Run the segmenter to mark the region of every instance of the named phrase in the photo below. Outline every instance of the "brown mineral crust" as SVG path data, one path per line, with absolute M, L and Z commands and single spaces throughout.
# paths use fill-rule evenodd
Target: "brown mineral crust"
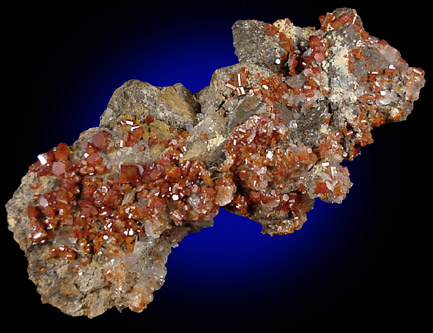
M 147 123 L 145 118 L 148 114 L 155 120 L 163 121 L 166 125 L 184 129 L 190 129 L 196 124 L 196 113 L 199 113 L 200 107 L 196 100 L 195 96 L 180 83 L 167 87 L 157 87 L 153 86 L 148 83 L 135 80 L 130 80 L 116 90 L 111 98 L 105 111 L 101 116 L 100 122 L 100 126 L 112 128 L 116 127 L 119 117 L 131 117 L 141 123 Z
M 69 315 L 94 317 L 113 307 L 141 312 L 153 298 L 153 292 L 162 286 L 166 272 L 165 264 L 169 253 L 187 234 L 211 225 L 220 207 L 258 222 L 263 226 L 262 232 L 272 235 L 291 233 L 301 228 L 316 198 L 333 203 L 341 203 L 352 185 L 347 168 L 341 163 L 353 160 L 364 146 L 372 143 L 372 129 L 383 124 L 406 119 L 425 82 L 423 69 L 408 66 L 396 49 L 366 32 L 360 18 L 353 9 L 343 8 L 320 17 L 320 29 L 296 27 L 288 18 L 270 24 L 258 21 L 237 21 L 233 26 L 234 43 L 240 63 L 216 70 L 209 86 L 194 95 L 181 84 L 160 88 L 137 80 L 130 80 L 115 91 L 100 119 L 100 126 L 83 132 L 71 148 L 62 143 L 37 158 L 7 206 L 9 227 L 29 261 L 29 275 L 45 302 L 54 305 Z

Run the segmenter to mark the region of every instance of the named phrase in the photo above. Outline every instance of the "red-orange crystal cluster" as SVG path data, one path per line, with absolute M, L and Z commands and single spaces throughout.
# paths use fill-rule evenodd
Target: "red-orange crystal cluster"
M 353 161 L 363 147 L 373 142 L 372 129 L 383 124 L 407 119 L 424 83 L 424 70 L 407 65 L 397 50 L 384 41 L 370 35 L 354 9 L 343 8 L 320 16 L 320 29 L 295 27 L 287 18 L 271 24 L 258 21 L 237 21 L 233 27 L 234 44 L 240 63 L 215 71 L 210 85 L 195 95 L 179 84 L 162 88 L 134 80 L 128 81 L 114 93 L 98 127 L 84 132 L 72 146 L 61 143 L 51 150 L 39 155 L 7 206 L 9 227 L 29 260 L 29 273 L 44 301 L 55 305 L 67 314 L 94 317 L 113 307 L 142 311 L 153 298 L 153 292 L 162 286 L 166 272 L 165 263 L 170 252 L 187 234 L 209 226 L 221 207 L 263 224 L 263 232 L 274 236 L 290 233 L 301 228 L 316 199 L 341 204 L 352 184 L 344 161 Z
M 89 264 L 93 255 L 117 245 L 129 252 L 133 251 L 136 238 L 145 233 L 143 221 L 159 221 L 167 224 L 164 228 L 169 228 L 170 221 L 179 226 L 184 221 L 193 221 L 209 219 L 215 216 L 224 199 L 223 194 L 227 187 L 236 188 L 230 179 L 215 178 L 204 163 L 197 159 L 179 161 L 185 150 L 187 131 L 163 143 L 168 148 L 155 162 L 134 164 L 120 163 L 117 177 L 103 178 L 109 170 L 100 153 L 113 154 L 123 147 L 140 146 L 144 130 L 143 125 L 131 120 L 123 120 L 118 123 L 123 132 L 119 141 L 113 141 L 106 130 L 94 134 L 91 141 L 82 141 L 80 146 L 84 155 L 76 161 L 71 161 L 69 147 L 63 143 L 47 153 L 39 155 L 39 160 L 28 168 L 39 176 L 54 176 L 56 180 L 52 191 L 43 191 L 38 180 L 31 185 L 35 193 L 32 203 L 28 204 L 28 215 L 31 228 L 30 239 L 34 245 L 50 243 L 59 228 L 78 244 L 80 264 Z M 76 259 L 77 255 L 72 249 L 67 249 L 72 255 L 66 258 Z

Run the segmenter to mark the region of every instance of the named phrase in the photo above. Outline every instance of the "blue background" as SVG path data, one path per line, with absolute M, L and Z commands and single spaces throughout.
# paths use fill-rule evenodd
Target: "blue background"
M 432 308 L 432 238 L 428 196 L 422 193 L 432 185 L 427 162 L 431 149 L 428 144 L 428 83 L 408 121 L 373 130 L 374 144 L 363 149 L 361 156 L 348 165 L 354 185 L 342 205 L 317 202 L 304 227 L 292 235 L 271 237 L 260 233 L 261 225 L 221 210 L 215 221 L 215 226 L 188 236 L 169 256 L 166 284 L 154 294 L 155 299 L 143 313 L 136 314 L 126 310 L 121 314 L 114 310 L 92 320 L 68 317 L 49 305 L 42 305 L 33 284 L 27 280 L 26 261 L 3 223 L 2 234 L 5 257 L 6 289 L 13 291 L 4 301 L 8 304 L 7 319 L 24 312 L 28 319 L 14 324 L 21 328 L 42 327 L 61 324 L 79 329 L 134 328 L 150 332 L 159 328 L 163 333 L 170 330 L 207 331 L 216 327 L 228 331 L 284 331 L 314 328 L 387 328 L 431 324 Z M 194 93 L 207 86 L 215 69 L 237 63 L 232 44 L 231 26 L 238 19 L 254 19 L 271 22 L 288 16 L 297 26 L 319 26 L 318 16 L 341 6 L 357 8 L 367 31 L 398 48 L 410 65 L 423 67 L 429 75 L 428 55 L 422 47 L 426 37 L 422 33 L 409 36 L 428 22 L 426 11 L 414 0 L 412 10 L 345 3 L 311 3 L 234 1 L 161 3 L 155 4 L 120 3 L 91 6 L 74 3 L 17 8 L 12 7 L 13 24 L 4 28 L 8 59 L 3 65 L 12 75 L 8 83 L 3 125 L 9 130 L 2 133 L 5 150 L 2 161 L 9 173 L 2 180 L 4 203 L 10 198 L 37 154 L 48 150 L 61 141 L 72 144 L 81 132 L 96 125 L 114 90 L 130 79 L 139 79 L 160 87 L 180 82 Z

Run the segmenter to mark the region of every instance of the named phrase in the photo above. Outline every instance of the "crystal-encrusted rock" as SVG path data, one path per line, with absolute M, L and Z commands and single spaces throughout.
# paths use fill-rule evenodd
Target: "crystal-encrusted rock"
M 165 264 L 169 253 L 187 234 L 212 225 L 220 207 L 258 222 L 263 226 L 262 232 L 272 235 L 290 233 L 301 228 L 317 198 L 332 203 L 342 203 L 352 185 L 348 168 L 341 163 L 353 160 L 363 147 L 373 142 L 372 129 L 385 123 L 406 120 L 425 82 L 423 69 L 409 66 L 392 46 L 366 32 L 356 10 L 343 8 L 320 16 L 320 29 L 295 27 L 289 19 L 279 20 L 272 24 L 256 21 L 237 21 L 233 26 L 234 44 L 240 63 L 216 70 L 208 86 L 195 95 L 179 84 L 169 87 L 157 87 L 135 80 L 129 81 L 115 91 L 97 127 L 85 131 L 71 147 L 61 142 L 51 150 L 38 156 L 7 206 L 9 228 L 30 262 L 28 272 L 45 303 L 50 303 L 69 315 L 94 317 L 113 307 L 141 312 L 153 298 L 153 292 L 162 286 L 166 272 Z
M 179 223 L 174 205 L 184 194 L 186 183 L 177 182 L 181 176 L 180 171 L 185 172 L 189 182 L 197 181 L 199 172 L 191 167 L 175 172 L 182 149 L 182 141 L 187 134 L 183 127 L 191 127 L 194 121 L 191 104 L 174 104 L 177 110 L 170 113 L 170 106 L 166 105 L 166 113 L 152 119 L 145 103 L 150 101 L 149 92 L 154 99 L 163 98 L 167 91 L 177 103 L 183 96 L 176 94 L 176 89 L 186 89 L 179 85 L 160 89 L 137 81 L 129 81 L 115 92 L 106 111 L 101 118 L 101 126 L 84 131 L 70 149 L 62 142 L 52 150 L 38 156 L 38 161 L 31 166 L 21 185 L 7 205 L 9 226 L 15 238 L 29 258 L 29 276 L 36 284 L 43 301 L 58 307 L 67 314 L 94 317 L 114 306 L 120 309 L 128 307 L 134 311 L 142 311 L 153 298 L 153 292 L 162 286 L 166 272 L 165 265 L 169 252 L 189 233 L 211 225 L 217 208 L 205 215 L 193 212 L 200 208 L 200 202 L 189 205 L 188 217 L 195 222 L 191 225 L 186 221 Z M 202 168 L 205 164 L 192 162 Z

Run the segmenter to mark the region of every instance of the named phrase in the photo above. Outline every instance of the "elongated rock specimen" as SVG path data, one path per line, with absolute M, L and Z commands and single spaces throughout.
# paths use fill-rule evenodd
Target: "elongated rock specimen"
M 208 87 L 194 95 L 181 84 L 162 88 L 132 79 L 116 90 L 100 120 L 100 126 L 83 132 L 71 148 L 62 142 L 48 152 L 39 155 L 7 206 L 9 228 L 29 260 L 29 277 L 36 285 L 43 302 L 50 303 L 69 315 L 94 317 L 114 306 L 140 312 L 152 301 L 154 291 L 162 286 L 166 273 L 165 263 L 170 252 L 188 233 L 210 226 L 220 207 L 258 222 L 263 225 L 263 232 L 271 235 L 291 233 L 301 228 L 316 198 L 329 202 L 341 203 L 352 185 L 348 170 L 341 162 L 354 160 L 362 147 L 372 143 L 371 129 L 385 123 L 406 120 L 425 82 L 423 69 L 408 66 L 394 47 L 366 32 L 356 10 L 343 8 L 320 17 L 320 29 L 295 27 L 287 18 L 271 24 L 255 21 L 237 21 L 233 26 L 234 44 L 240 63 L 216 70 Z

